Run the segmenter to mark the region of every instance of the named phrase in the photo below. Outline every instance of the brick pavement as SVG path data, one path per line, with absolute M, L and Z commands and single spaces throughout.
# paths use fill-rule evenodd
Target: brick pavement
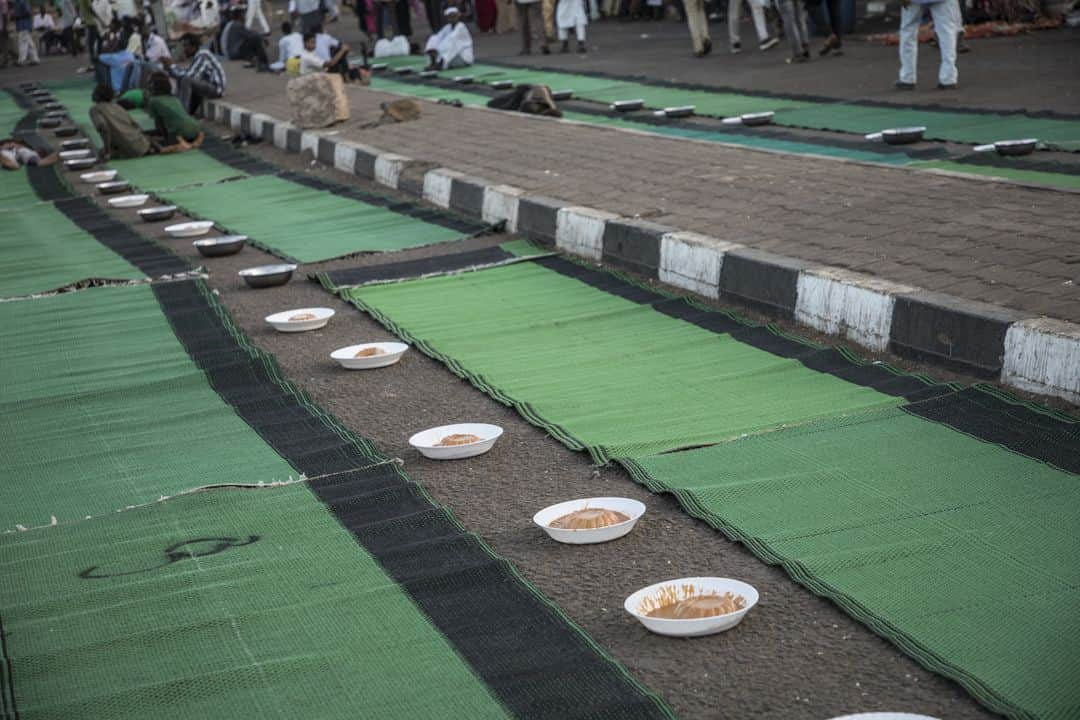
M 333 129 L 341 137 L 541 194 L 629 216 L 643 216 L 660 223 L 814 262 L 840 267 L 939 292 L 1073 321 L 1080 321 L 1080 195 L 882 167 L 759 152 L 483 110 L 453 108 L 424 102 L 424 116 L 415 122 L 364 129 L 361 125 L 379 117 L 379 104 L 396 96 L 356 87 L 349 89 L 354 119 Z M 289 118 L 282 78 L 256 74 L 233 68 L 228 101 L 281 118 Z

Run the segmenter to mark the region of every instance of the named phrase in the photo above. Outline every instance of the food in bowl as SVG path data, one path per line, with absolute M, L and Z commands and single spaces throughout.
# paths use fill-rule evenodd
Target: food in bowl
M 356 352 L 353 356 L 355 358 L 362 358 L 388 354 L 386 351 L 378 347 L 367 347 L 369 348 L 364 348 Z
M 722 594 L 715 591 L 704 593 L 699 591 L 695 585 L 686 584 L 679 587 L 672 585 L 661 587 L 655 595 L 647 596 L 641 601 L 639 612 L 647 617 L 661 619 L 694 619 L 719 616 L 743 610 L 748 605 L 744 596 L 726 592 Z
M 479 442 L 483 439 L 475 434 L 461 433 L 456 433 L 444 437 L 435 445 L 444 447 L 459 446 Z
M 585 508 L 561 516 L 551 521 L 548 526 L 555 528 L 575 530 L 594 529 L 616 525 L 631 520 L 630 516 L 620 512 L 603 508 Z
M 312 313 L 301 313 L 290 316 L 288 319 L 289 322 L 297 322 L 308 321 L 317 319 L 316 315 Z

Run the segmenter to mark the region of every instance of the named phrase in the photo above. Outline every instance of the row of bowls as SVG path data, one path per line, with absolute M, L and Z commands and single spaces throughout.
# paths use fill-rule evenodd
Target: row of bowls
M 758 601 L 758 592 L 749 584 L 734 579 L 711 577 L 696 577 L 664 581 L 639 590 L 625 599 L 625 610 L 651 631 L 664 635 L 687 637 L 713 634 L 735 627 Z M 542 509 L 533 516 L 533 522 L 557 542 L 575 545 L 603 543 L 620 538 L 631 532 L 646 511 L 646 505 L 634 499 L 617 497 L 595 497 L 565 501 Z M 454 460 L 477 456 L 488 452 L 504 432 L 500 426 L 484 423 L 460 423 L 431 428 L 415 433 L 407 442 L 425 457 L 436 460 Z M 704 594 L 712 593 L 741 595 L 747 601 L 744 607 L 732 613 L 703 618 L 685 619 L 650 618 L 642 607 L 647 598 L 657 598 L 662 588 L 682 588 L 689 585 Z M 390 366 L 398 362 L 409 348 L 408 344 L 397 342 L 375 342 L 347 346 L 333 351 L 329 356 L 346 369 L 372 369 Z M 322 329 L 336 314 L 332 308 L 312 307 L 292 309 L 268 315 L 264 321 L 281 333 L 299 333 Z M 627 521 L 599 528 L 573 529 L 553 527 L 551 523 L 564 515 L 591 507 L 615 511 L 627 516 Z M 468 434 L 477 436 L 479 440 L 464 445 L 442 446 L 439 441 L 451 434 Z M 386 354 L 357 358 L 355 353 L 368 348 L 381 349 Z M 299 315 L 305 319 L 294 320 Z

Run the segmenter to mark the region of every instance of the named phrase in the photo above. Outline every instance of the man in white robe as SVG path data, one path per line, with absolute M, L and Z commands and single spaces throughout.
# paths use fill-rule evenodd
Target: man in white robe
M 585 7 L 585 0 L 559 0 L 556 15 L 558 37 L 562 45 L 560 50 L 564 53 L 569 52 L 569 44 L 568 35 L 570 29 L 574 29 L 577 41 L 577 49 L 579 53 L 587 52 L 585 40 L 585 28 L 588 22 Z
M 439 32 L 429 38 L 425 50 L 430 59 L 428 69 L 447 69 L 464 67 L 472 65 L 474 61 L 473 42 L 469 31 L 465 24 L 461 22 L 459 9 L 451 5 L 444 10 L 444 17 L 446 22 Z

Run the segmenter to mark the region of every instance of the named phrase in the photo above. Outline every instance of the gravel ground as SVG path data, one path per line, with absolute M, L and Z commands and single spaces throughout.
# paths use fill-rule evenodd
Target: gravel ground
M 648 686 L 661 693 L 682 717 L 826 718 L 856 711 L 901 710 L 951 718 L 992 717 L 957 685 L 927 671 L 834 606 L 791 581 L 781 569 L 765 565 L 750 552 L 684 513 L 672 497 L 648 493 L 617 467 L 594 468 L 585 454 L 573 452 L 417 351 L 409 352 L 398 365 L 374 372 L 345 372 L 328 358 L 333 349 L 358 342 L 391 339 L 391 334 L 365 315 L 304 279 L 313 270 L 392 261 L 496 244 L 506 237 L 497 235 L 385 255 L 374 255 L 304 266 L 286 287 L 255 291 L 244 287 L 235 273 L 241 268 L 277 260 L 251 246 L 232 258 L 199 258 L 188 241 L 165 238 L 162 224 L 144 224 L 130 211 L 111 211 L 209 272 L 209 282 L 253 342 L 274 354 L 288 376 L 357 433 L 374 439 L 384 451 L 403 460 L 407 471 L 466 524 L 519 567 L 526 577 Z M 623 599 L 636 589 L 660 580 L 692 575 L 717 575 L 743 579 L 759 589 L 762 601 L 737 630 L 708 638 L 675 640 L 649 634 L 622 610 Z M 555 544 L 530 522 L 539 508 L 562 500 L 591 495 L 616 495 L 641 499 L 650 510 L 630 536 L 606 545 L 574 547 Z M 493 422 L 505 428 L 505 435 L 489 454 L 466 461 L 440 464 L 423 458 L 406 444 L 409 436 L 420 429 L 457 421 Z M 308 306 L 330 306 L 339 312 L 325 329 L 298 335 L 276 333 L 262 321 L 271 312 Z M 264 145 L 251 148 L 252 153 L 279 164 L 372 189 L 359 181 Z

